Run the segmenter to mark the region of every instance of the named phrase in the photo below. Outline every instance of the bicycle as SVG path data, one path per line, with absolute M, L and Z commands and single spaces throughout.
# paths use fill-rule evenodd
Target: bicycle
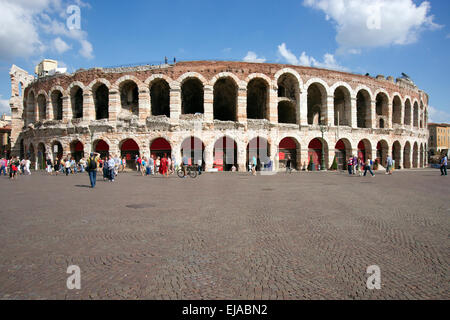
M 198 174 L 197 170 L 197 166 L 196 165 L 194 166 L 187 166 L 186 171 L 186 176 L 190 176 L 192 178 L 196 178 Z M 177 174 L 179 178 L 184 178 L 184 171 L 182 166 L 177 170 Z

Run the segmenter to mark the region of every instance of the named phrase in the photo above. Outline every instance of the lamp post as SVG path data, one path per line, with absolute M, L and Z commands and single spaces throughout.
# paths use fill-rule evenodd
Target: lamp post
M 324 133 L 329 131 L 329 125 L 327 125 L 323 124 L 323 120 L 322 122 L 321 120 L 320 129 L 322 136 L 321 147 L 322 145 L 321 160 L 321 166 L 320 170 L 322 171 L 326 170 L 325 167 L 325 163 L 324 146 Z

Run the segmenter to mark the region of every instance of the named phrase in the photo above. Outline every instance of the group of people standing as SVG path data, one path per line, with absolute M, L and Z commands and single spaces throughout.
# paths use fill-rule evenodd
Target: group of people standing
M 178 166 L 177 162 L 174 156 L 168 156 L 165 153 L 162 157 L 160 156 L 151 155 L 150 157 L 144 157 L 136 156 L 135 162 L 138 170 L 142 175 L 142 176 L 146 176 L 160 174 L 166 177 L 172 174 L 177 170 Z
M 369 156 L 364 162 L 362 158 L 354 156 L 348 157 L 347 168 L 349 175 L 367 176 L 366 175 L 368 170 L 373 178 L 375 176 L 372 170 L 373 162 Z M 364 169 L 364 174 L 363 172 Z
M 32 162 L 28 159 L 22 159 L 21 161 L 19 157 L 12 157 L 8 159 L 4 158 L 0 158 L 0 177 L 3 172 L 4 177 L 5 175 L 6 177 L 9 173 L 9 178 L 13 180 L 18 179 L 16 178 L 20 175 L 31 175 L 30 167 Z

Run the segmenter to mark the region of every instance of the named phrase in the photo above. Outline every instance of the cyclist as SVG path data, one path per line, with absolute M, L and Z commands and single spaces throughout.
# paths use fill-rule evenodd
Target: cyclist
M 189 160 L 187 156 L 185 155 L 184 155 L 182 160 L 182 164 L 183 168 L 184 178 L 186 178 L 187 172 L 187 168 L 189 164 Z

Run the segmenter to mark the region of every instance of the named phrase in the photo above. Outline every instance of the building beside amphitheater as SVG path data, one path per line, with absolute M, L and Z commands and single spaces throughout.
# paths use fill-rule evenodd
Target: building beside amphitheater
M 229 170 L 233 164 L 241 171 L 246 170 L 249 154 L 256 152 L 264 163 L 273 162 L 273 168 L 283 168 L 287 155 L 293 159 L 298 169 L 309 163 L 310 158 L 319 165 L 323 149 L 327 168 L 331 166 L 335 156 L 340 166 L 345 165 L 345 159 L 353 154 L 376 160 L 383 166 L 388 155 L 392 155 L 397 168 L 418 168 L 426 165 L 428 107 L 429 97 L 408 79 L 379 76 L 373 77 L 315 68 L 276 64 L 217 61 L 191 61 L 169 65 L 82 69 L 72 74 L 53 74 L 36 78 L 14 64 L 10 72 L 12 91 L 10 102 L 12 117 L 11 148 L 13 155 L 30 158 L 38 167 L 43 166 L 45 157 L 86 157 L 93 149 L 103 155 L 108 153 L 126 157 L 132 167 L 135 155 L 172 154 L 180 162 L 183 150 L 194 149 L 187 155 L 203 158 L 206 169 Z

